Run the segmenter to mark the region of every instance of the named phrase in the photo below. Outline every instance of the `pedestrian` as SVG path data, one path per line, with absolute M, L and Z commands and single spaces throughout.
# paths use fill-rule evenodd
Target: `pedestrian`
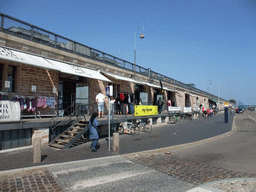
M 142 99 L 140 97 L 139 100 L 138 105 L 142 105 Z
M 115 101 L 117 113 L 119 115 L 121 115 L 121 111 L 122 99 L 121 101 L 119 94 L 117 98 Z
M 157 102 L 158 108 L 158 114 L 160 114 L 162 110 L 163 102 L 161 97 L 160 96 Z
M 204 117 L 208 117 L 207 114 L 207 110 L 205 108 L 204 110 Z
M 100 94 L 97 94 L 96 99 L 95 99 L 98 105 L 98 118 L 102 117 L 103 119 L 104 115 L 104 107 L 105 97 L 102 93 L 98 93 Z
M 212 118 L 213 113 L 213 109 L 211 107 L 210 111 L 210 115 Z
M 207 117 L 210 117 L 210 109 L 207 109 Z
M 95 112 L 94 112 L 91 117 L 89 121 L 89 139 L 93 141 L 92 142 L 91 147 L 90 147 L 93 152 L 97 152 L 98 148 L 99 150 L 100 145 L 98 143 L 99 138 L 98 129 L 99 124 L 96 117 L 97 117 L 97 113 Z

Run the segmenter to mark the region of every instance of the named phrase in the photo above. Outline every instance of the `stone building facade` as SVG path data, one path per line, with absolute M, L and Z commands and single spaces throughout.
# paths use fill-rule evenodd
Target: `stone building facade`
M 92 59 L 93 55 L 91 51 L 91 58 L 85 56 L 64 50 L 25 38 L 20 37 L 7 33 L 2 29 L 0 32 L 0 67 L 1 71 L 0 82 L 0 94 L 7 95 L 7 99 L 12 99 L 16 96 L 21 97 L 51 97 L 57 102 L 57 106 L 53 108 L 43 107 L 38 107 L 34 110 L 42 114 L 59 114 L 60 110 L 67 108 L 79 99 L 83 99 L 86 104 L 86 108 L 88 115 L 97 110 L 97 106 L 95 100 L 96 95 L 100 92 L 106 95 L 106 86 L 113 85 L 114 91 L 114 97 L 111 99 L 116 99 L 118 93 L 132 93 L 137 101 L 140 96 L 140 92 L 144 93 L 147 97 L 146 105 L 156 105 L 157 97 L 164 94 L 165 100 L 172 100 L 172 106 L 181 107 L 181 111 L 185 107 L 190 107 L 195 108 L 203 104 L 205 108 L 209 108 L 209 104 L 210 96 L 203 95 L 197 91 L 180 86 L 176 83 L 170 83 L 163 78 L 161 82 L 162 83 L 163 93 L 160 86 L 159 79 L 155 78 L 157 74 L 144 75 L 122 67 L 97 60 Z M 49 129 L 45 127 L 32 128 L 32 133 L 28 134 L 28 137 L 38 135 L 43 139 L 42 143 L 49 143 Z M 92 77 L 73 73 L 68 71 L 63 72 L 62 69 L 66 65 L 74 67 L 72 68 L 87 69 L 99 74 Z M 17 57 L 13 52 L 30 57 L 36 57 L 38 66 L 32 65 Z M 78 87 L 86 88 L 81 90 L 87 90 L 86 98 L 77 98 Z M 57 61 L 56 69 L 49 69 L 38 61 L 49 63 Z M 0 128 L 0 138 L 5 137 L 3 132 L 7 126 L 2 125 Z M 18 125 L 14 125 L 8 130 L 16 130 Z M 107 101 L 105 107 L 105 113 L 109 109 Z M 32 111 L 24 113 L 24 115 L 34 114 Z M 164 104 L 164 110 L 167 110 L 167 101 Z M 81 49 L 82 46 L 75 47 Z M 70 109 L 69 113 L 73 112 Z

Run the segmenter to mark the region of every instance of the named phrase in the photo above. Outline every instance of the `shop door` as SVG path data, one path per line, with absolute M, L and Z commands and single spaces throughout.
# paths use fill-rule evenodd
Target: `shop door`
M 153 105 L 157 105 L 158 95 L 160 95 L 160 93 L 159 89 L 154 89 L 154 96 Z
M 136 85 L 135 88 L 135 105 L 139 105 L 138 104 L 140 100 L 141 95 L 139 94 L 142 92 L 144 92 L 144 87 L 141 85 Z
M 64 81 L 63 84 L 63 108 L 65 111 L 64 115 L 69 115 L 73 113 L 75 109 L 75 96 L 76 88 L 76 84 L 77 83 L 73 82 Z
M 191 105 L 190 96 L 186 94 L 185 95 L 185 107 L 191 107 Z
M 78 110 L 79 115 L 89 114 L 89 86 L 87 84 L 83 83 L 77 83 L 76 86 L 76 107 L 77 107 L 79 111 Z

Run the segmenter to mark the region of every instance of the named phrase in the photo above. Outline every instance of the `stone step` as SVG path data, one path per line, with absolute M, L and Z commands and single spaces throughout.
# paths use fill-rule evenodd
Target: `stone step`
M 55 139 L 55 143 L 56 142 L 60 144 L 61 143 L 65 143 L 65 144 L 70 142 L 70 139 Z
M 65 146 L 63 145 L 57 144 L 53 143 L 55 144 L 49 144 L 50 146 L 61 149 Z
M 77 127 L 71 127 L 69 128 L 77 131 L 80 131 L 84 129 L 85 128 Z
M 88 126 L 86 125 L 88 124 L 80 123 L 76 123 L 75 126 L 84 127 Z
M 71 136 L 69 135 L 65 135 L 63 134 L 59 136 L 62 138 L 71 138 Z

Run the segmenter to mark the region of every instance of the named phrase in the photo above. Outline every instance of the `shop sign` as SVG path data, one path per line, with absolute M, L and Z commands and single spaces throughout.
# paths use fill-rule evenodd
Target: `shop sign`
M 54 94 L 58 94 L 57 89 L 56 87 L 53 87 L 53 92 Z
M 111 84 L 110 86 L 106 86 L 106 96 L 109 96 L 107 97 L 112 96 L 113 96 L 113 87 Z
M 143 104 L 147 104 L 148 102 L 148 93 L 146 92 L 140 92 L 140 97 L 142 101 Z
M 157 106 L 149 105 L 135 105 L 135 109 L 134 114 L 136 116 L 144 116 L 157 115 L 158 113 L 158 108 Z
M 9 121 L 19 121 L 20 119 L 20 106 L 19 102 L 15 101 L 17 102 L 11 101 L 0 101 L 0 122 Z
M 192 112 L 192 108 L 190 107 L 184 107 L 183 110 L 184 113 L 191 113 Z
M 168 112 L 173 113 L 180 113 L 181 109 L 182 108 L 178 107 L 168 106 Z
M 10 88 L 10 81 L 5 81 L 5 88 Z
M 36 86 L 32 85 L 31 88 L 31 92 L 36 92 Z

